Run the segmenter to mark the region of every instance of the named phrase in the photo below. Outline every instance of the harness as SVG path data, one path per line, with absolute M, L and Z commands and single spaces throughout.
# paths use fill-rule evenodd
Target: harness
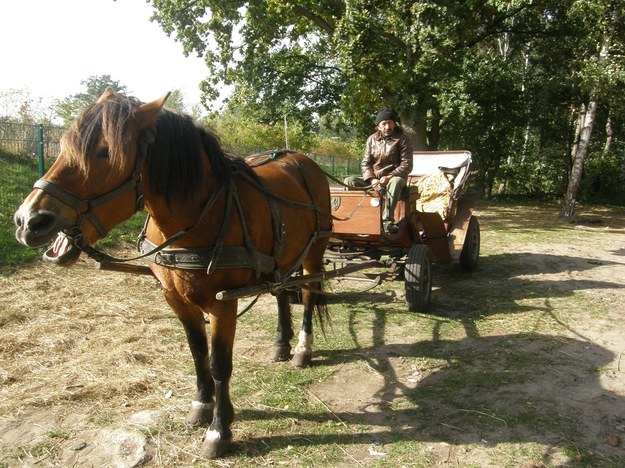
M 312 204 L 305 204 L 283 199 L 275 195 L 259 180 L 248 174 L 237 174 L 238 170 L 233 166 L 235 177 L 251 186 L 263 195 L 269 204 L 272 222 L 273 240 L 273 247 L 271 255 L 260 252 L 254 246 L 249 233 L 247 223 L 234 180 L 216 190 L 206 203 L 200 215 L 193 225 L 183 229 L 157 246 L 146 238 L 146 230 L 150 217 L 146 217 L 146 222 L 139 236 L 137 245 L 140 255 L 130 258 L 120 259 L 99 251 L 88 245 L 83 245 L 81 227 L 84 219 L 88 219 L 103 238 L 108 232 L 94 213 L 94 209 L 118 198 L 130 190 L 135 189 L 135 212 L 143 210 L 143 193 L 141 187 L 140 164 L 147 154 L 148 145 L 154 141 L 154 132 L 148 131 L 140 141 L 139 150 L 132 175 L 118 187 L 102 195 L 89 200 L 83 200 L 52 182 L 41 178 L 33 185 L 74 209 L 78 214 L 76 224 L 64 232 L 70 241 L 79 249 L 98 262 L 120 264 L 144 258 L 160 266 L 192 270 L 206 270 L 208 275 L 216 269 L 231 268 L 249 268 L 254 270 L 257 278 L 263 275 L 273 275 L 275 280 L 280 281 L 291 276 L 298 271 L 310 248 L 319 237 L 330 237 L 332 231 L 322 231 L 320 227 L 320 216 L 333 216 L 315 205 L 307 177 L 299 163 L 294 159 L 303 176 L 304 184 Z M 285 243 L 285 235 L 281 212 L 277 204 L 283 204 L 293 207 L 314 210 L 316 221 L 316 228 L 293 268 L 288 272 L 279 271 L 278 262 L 282 255 Z M 216 243 L 213 247 L 167 248 L 171 244 L 183 237 L 198 225 L 225 191 L 226 201 L 224 215 Z M 244 239 L 244 246 L 224 246 L 225 236 L 232 219 L 232 213 L 236 209 L 240 220 Z M 266 163 L 280 156 L 287 155 L 291 151 L 280 151 L 263 154 L 264 159 L 249 168 Z
M 256 249 L 249 234 L 246 217 L 238 195 L 238 191 L 233 179 L 226 186 L 222 186 L 212 197 L 216 200 L 222 192 L 226 191 L 226 200 L 223 218 L 215 245 L 210 247 L 171 248 L 167 249 L 165 245 L 156 246 L 145 237 L 146 226 L 149 221 L 149 216 L 139 237 L 138 248 L 142 255 L 136 258 L 144 258 L 158 265 L 175 268 L 195 270 L 204 269 L 209 274 L 218 268 L 239 268 L 246 267 L 255 270 L 257 278 L 277 271 L 277 264 L 282 255 L 285 241 L 283 225 L 281 212 L 275 200 L 267 197 L 271 213 L 273 237 L 272 255 L 264 254 Z M 244 240 L 244 246 L 224 246 L 225 236 L 232 219 L 233 209 L 237 209 Z M 201 215 L 193 226 L 185 230 L 185 235 L 202 220 L 214 202 L 206 205 Z M 263 185 L 259 185 L 262 193 L 270 193 Z M 241 175 L 240 180 L 248 181 L 248 177 Z M 306 205 L 311 209 L 315 205 Z

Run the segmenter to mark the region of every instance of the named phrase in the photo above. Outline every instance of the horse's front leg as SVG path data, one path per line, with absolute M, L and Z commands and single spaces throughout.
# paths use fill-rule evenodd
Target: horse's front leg
M 209 366 L 208 343 L 203 311 L 199 307 L 185 303 L 178 299 L 176 295 L 166 293 L 165 297 L 184 327 L 188 343 L 193 359 L 196 375 L 196 383 L 197 391 L 186 418 L 187 423 L 193 425 L 206 425 L 211 423 L 214 409 L 214 397 L 215 389 Z
M 231 425 L 234 418 L 234 409 L 230 397 L 229 388 L 233 365 L 233 346 L 236 327 L 237 313 L 237 301 L 216 302 L 210 310 L 210 370 L 214 381 L 215 397 L 215 405 L 212 422 L 206 432 L 202 450 L 204 455 L 209 458 L 216 458 L 222 456 L 230 449 L 232 438 Z
M 291 346 L 290 341 L 294 335 L 292 327 L 291 309 L 290 308 L 289 297 L 290 293 L 286 291 L 281 291 L 276 297 L 278 304 L 278 318 L 277 335 L 274 344 L 273 362 L 286 361 L 290 360 Z

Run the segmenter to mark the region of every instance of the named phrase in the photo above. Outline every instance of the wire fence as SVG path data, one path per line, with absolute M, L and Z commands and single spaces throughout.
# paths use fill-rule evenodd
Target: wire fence
M 56 126 L 50 126 L 26 124 L 4 121 L 0 119 L 0 222 L 4 225 L 11 223 L 12 215 L 26 195 L 32 190 L 33 184 L 50 166 L 60 151 L 60 140 L 65 128 Z
M 32 189 L 34 182 L 43 175 L 55 160 L 60 151 L 60 142 L 62 135 L 66 129 L 63 127 L 26 124 L 4 121 L 0 120 L 0 221 L 5 227 L 12 224 L 12 215 L 25 197 Z M 350 158 L 313 154 L 307 154 L 310 158 L 317 162 L 325 171 L 339 179 L 349 175 L 360 173 L 360 161 Z M 260 149 L 250 152 L 248 148 L 236 148 L 228 147 L 229 152 L 239 156 L 243 156 L 256 152 L 260 152 L 270 148 Z

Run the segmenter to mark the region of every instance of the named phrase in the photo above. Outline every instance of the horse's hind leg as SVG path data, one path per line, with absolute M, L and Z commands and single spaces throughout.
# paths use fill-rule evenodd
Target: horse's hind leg
M 298 342 L 295 348 L 292 360 L 292 364 L 297 367 L 306 367 L 310 366 L 312 359 L 313 327 L 313 312 L 317 312 L 320 325 L 323 326 L 323 320 L 326 313 L 326 302 L 325 297 L 315 292 L 302 288 L 302 301 L 304 305 L 304 309 L 302 327 L 298 335 Z M 311 251 L 304 264 L 304 274 L 309 274 L 321 272 L 323 268 L 322 263 L 326 243 L 320 242 L 315 245 L 317 251 Z M 314 282 L 307 285 L 312 289 L 321 291 L 322 287 L 322 282 Z
M 298 338 L 298 342 L 294 350 L 294 354 L 291 363 L 297 367 L 306 367 L 310 366 L 312 359 L 312 354 L 313 332 L 312 326 L 314 306 L 314 300 L 316 299 L 317 295 L 303 289 L 302 291 L 302 295 L 304 306 L 304 310 L 301 330 L 299 331 Z
M 197 391 L 186 418 L 187 423 L 193 425 L 205 425 L 211 423 L 213 417 L 215 388 L 209 366 L 208 343 L 204 318 L 202 310 L 194 306 L 190 306 L 166 294 L 166 299 L 175 312 L 184 327 L 188 343 L 193 359 L 197 381 Z
M 286 361 L 290 359 L 291 348 L 290 341 L 294 335 L 292 327 L 291 310 L 290 311 L 289 295 L 290 293 L 286 291 L 281 291 L 276 297 L 278 304 L 278 318 L 277 335 L 274 344 L 273 362 Z

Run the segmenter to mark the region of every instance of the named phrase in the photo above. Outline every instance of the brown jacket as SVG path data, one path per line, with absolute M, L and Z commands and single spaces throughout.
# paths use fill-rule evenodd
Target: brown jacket
M 368 137 L 365 148 L 365 153 L 361 165 L 362 172 L 364 181 L 368 181 L 373 178 L 379 179 L 384 176 L 388 175 L 401 177 L 407 179 L 408 175 L 412 169 L 412 145 L 410 139 L 400 130 L 396 128 L 389 137 L 384 138 L 382 134 L 378 131 Z

